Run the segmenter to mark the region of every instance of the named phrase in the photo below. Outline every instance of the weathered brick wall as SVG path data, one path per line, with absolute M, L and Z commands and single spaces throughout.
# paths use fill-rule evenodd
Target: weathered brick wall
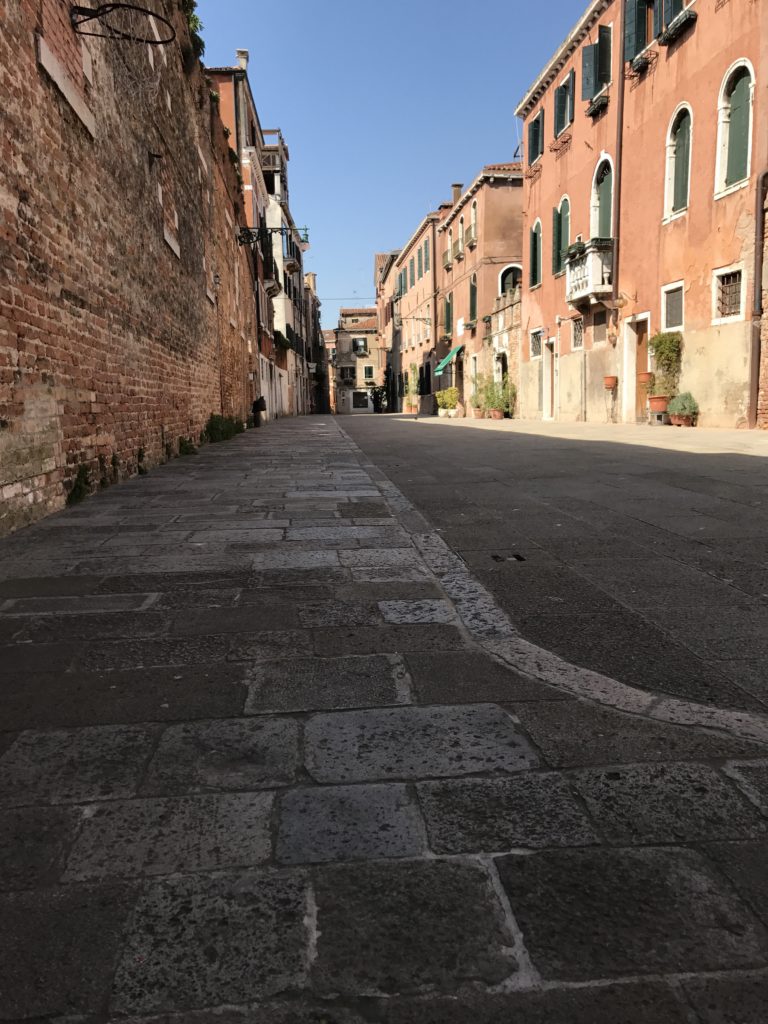
M 68 27 L 64 0 L 0 2 L 5 14 L 0 41 L 1 132 L 0 137 L 0 534 L 62 507 L 80 464 L 86 464 L 95 483 L 116 456 L 121 477 L 136 471 L 139 449 L 150 466 L 177 449 L 179 437 L 197 438 L 211 411 L 247 416 L 248 340 L 254 337 L 256 322 L 249 249 L 236 246 L 235 233 L 244 219 L 241 196 L 223 128 L 200 67 L 185 54 L 186 26 L 171 0 L 155 0 L 155 8 L 174 20 L 178 41 L 165 48 L 125 47 L 110 41 L 90 40 L 84 48 Z M 144 60 L 158 67 L 160 87 L 144 92 L 132 88 L 125 62 Z M 57 83 L 38 62 L 40 35 L 78 94 L 67 100 L 67 81 Z M 74 108 L 82 100 L 93 117 L 91 130 Z M 86 51 L 87 75 L 77 65 L 79 51 Z

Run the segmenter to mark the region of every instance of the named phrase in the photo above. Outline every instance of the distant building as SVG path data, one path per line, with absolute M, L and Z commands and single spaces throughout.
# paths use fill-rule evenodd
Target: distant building
M 384 386 L 387 364 L 386 351 L 379 333 L 376 307 L 359 308 L 341 308 L 339 317 L 338 326 L 333 332 L 333 355 L 334 411 L 341 414 L 374 412 L 375 405 L 373 391 Z

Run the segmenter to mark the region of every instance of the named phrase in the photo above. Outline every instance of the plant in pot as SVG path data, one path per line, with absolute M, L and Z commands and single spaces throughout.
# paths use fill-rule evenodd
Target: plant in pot
M 665 412 L 670 399 L 677 394 L 682 364 L 682 335 L 678 332 L 662 332 L 653 336 L 649 342 L 653 357 L 655 370 L 649 390 L 649 404 L 652 412 Z
M 505 410 L 508 406 L 508 401 L 507 392 L 503 382 L 495 380 L 492 378 L 487 378 L 484 384 L 483 391 L 483 403 L 486 409 L 489 413 L 492 419 L 503 419 Z
M 517 401 L 517 388 L 514 382 L 510 381 L 508 377 L 505 374 L 504 381 L 507 397 L 507 404 L 506 408 L 509 418 L 514 418 Z
M 479 381 L 476 389 L 471 395 L 469 399 L 469 404 L 472 410 L 473 418 L 484 418 L 484 411 L 482 407 L 482 400 L 479 388 Z
M 438 417 L 447 417 L 449 411 L 445 404 L 446 399 L 445 395 L 445 391 L 437 391 L 435 395 L 438 409 Z
M 457 387 L 450 387 L 439 393 L 443 396 L 443 407 L 448 417 L 453 418 L 457 415 L 458 400 L 459 396 Z
M 679 426 L 693 426 L 699 411 L 698 404 L 690 392 L 685 392 L 672 398 L 669 403 L 668 407 L 668 411 L 672 425 Z

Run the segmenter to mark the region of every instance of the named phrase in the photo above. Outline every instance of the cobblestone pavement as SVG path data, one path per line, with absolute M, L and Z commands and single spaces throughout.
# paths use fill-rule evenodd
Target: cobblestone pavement
M 768 720 L 762 705 L 736 706 L 663 695 L 536 647 L 421 514 L 329 417 L 276 423 L 152 471 L 0 543 L 0 707 L 0 1020 L 95 1024 L 113 1021 L 172 1024 L 765 1024 L 768 999 Z

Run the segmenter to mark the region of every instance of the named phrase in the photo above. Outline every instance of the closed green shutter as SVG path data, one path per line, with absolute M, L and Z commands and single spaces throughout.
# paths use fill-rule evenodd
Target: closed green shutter
M 677 15 L 680 14 L 683 9 L 683 0 L 666 0 L 666 24 L 672 22 Z
M 420 247 L 417 254 L 418 272 L 418 278 L 421 279 L 423 275 L 423 259 L 422 248 Z
M 412 257 L 409 262 L 409 283 L 410 287 L 413 287 L 415 283 L 415 261 Z
M 601 25 L 598 29 L 598 70 L 597 77 L 598 87 L 610 83 L 612 79 L 612 29 L 608 26 Z
M 599 206 L 598 229 L 598 237 L 603 238 L 611 238 L 612 212 L 612 172 L 608 166 L 598 184 L 598 200 Z
M 424 245 L 424 268 L 425 272 L 429 271 L 430 267 L 430 246 L 429 239 L 426 239 Z
M 568 83 L 568 124 L 573 123 L 575 115 L 575 81 L 576 77 L 574 68 L 572 69 L 569 76 Z
M 674 143 L 674 178 L 673 213 L 684 209 L 688 206 L 689 183 L 689 171 L 691 128 L 690 115 L 684 111 L 678 119 L 675 132 Z
M 653 11 L 653 32 L 654 38 L 658 38 L 664 27 L 664 18 L 665 0 L 655 0 Z M 667 0 L 667 6 L 675 2 L 675 0 Z
M 730 116 L 728 128 L 728 139 L 726 185 L 731 185 L 748 178 L 748 160 L 751 78 L 747 70 L 743 69 L 737 73 L 730 94 Z
M 474 275 L 470 281 L 469 292 L 469 317 L 470 321 L 476 321 L 477 317 L 477 284 L 476 279 Z
M 541 278 L 541 229 L 539 224 L 530 232 L 530 262 L 529 279 L 531 286 L 539 285 Z
M 565 129 L 567 122 L 568 105 L 567 84 L 556 88 L 555 93 L 555 138 Z
M 552 270 L 553 274 L 559 273 L 562 268 L 561 253 L 561 219 L 560 212 L 557 208 L 553 208 L 552 254 Z
M 597 44 L 585 46 L 582 51 L 582 90 L 581 97 L 583 101 L 588 101 L 592 99 L 597 91 L 597 72 L 598 68 L 597 57 Z
M 531 229 L 529 237 L 529 285 L 533 286 L 537 283 L 536 278 L 536 234 L 535 229 Z
M 640 0 L 625 0 L 625 7 L 624 16 L 625 20 L 624 31 L 624 62 L 633 61 L 645 44 L 638 37 Z
M 563 269 L 565 252 L 570 244 L 570 208 L 568 200 L 564 199 L 561 204 L 560 209 L 560 237 L 559 241 L 560 247 L 560 263 L 561 269 Z
M 538 135 L 539 149 L 539 155 L 542 155 L 544 151 L 545 127 L 545 113 L 544 109 L 541 109 L 538 116 L 539 122 L 539 131 Z
M 537 138 L 538 130 L 538 118 L 534 118 L 528 125 L 528 164 L 532 164 L 538 155 L 538 142 Z

